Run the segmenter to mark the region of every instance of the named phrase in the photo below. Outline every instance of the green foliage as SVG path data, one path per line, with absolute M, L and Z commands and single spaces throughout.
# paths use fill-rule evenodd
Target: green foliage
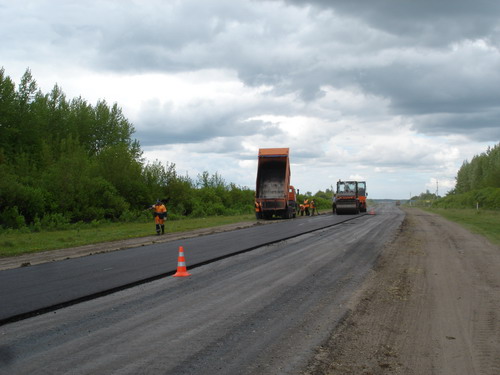
M 24 228 L 35 232 L 46 229 L 52 230 L 66 227 L 78 222 L 95 223 L 106 221 L 151 221 L 151 214 L 144 212 L 159 198 L 167 204 L 170 220 L 187 216 L 202 217 L 217 215 L 252 213 L 254 192 L 225 182 L 218 173 L 203 172 L 194 182 L 189 176 L 178 176 L 173 163 L 162 164 L 157 161 L 148 165 L 144 163 L 139 143 L 132 138 L 134 127 L 124 116 L 117 104 L 110 106 L 104 101 L 100 101 L 94 106 L 79 98 L 68 100 L 59 86 L 55 85 L 48 95 L 40 91 L 29 69 L 25 72 L 17 89 L 2 67 L 0 71 L 0 228 Z
M 25 220 L 24 216 L 20 214 L 17 206 L 13 206 L 5 209 L 0 213 L 0 221 L 10 228 L 17 229 L 22 229 L 25 225 Z
M 478 204 L 481 209 L 500 210 L 500 188 L 487 187 L 482 189 L 470 191 L 462 194 L 451 194 L 436 201 L 433 205 L 433 207 L 440 208 L 476 208 Z
M 5 165 L 0 165 L 0 174 L 2 177 L 0 180 L 0 208 L 0 214 L 3 212 L 11 212 L 7 216 L 2 216 L 6 221 L 0 221 L 2 223 L 13 222 L 5 218 L 12 215 L 12 209 L 15 208 L 19 215 L 23 216 L 27 222 L 32 222 L 36 216 L 40 217 L 44 214 L 46 207 L 47 192 L 42 188 L 38 186 L 32 186 L 24 181 L 30 181 L 26 176 L 19 176 L 15 174 Z M 16 227 L 18 226 L 6 225 L 9 227 Z
M 331 189 L 326 189 L 325 192 L 321 191 L 316 192 L 313 198 L 319 210 L 330 209 L 331 209 L 332 206 L 333 192 Z
M 313 195 L 311 192 L 306 192 L 306 194 L 297 194 L 297 201 L 300 205 L 306 198 L 310 200 L 312 199 L 315 203 L 318 210 L 331 209 L 332 205 L 332 201 L 333 193 L 330 189 L 326 189 L 326 191 L 324 192 L 320 190 Z
M 412 206 L 427 207 L 434 206 L 440 197 L 433 193 L 430 193 L 427 189 L 426 192 L 421 194 L 417 196 L 412 196 L 411 201 Z
M 133 206 L 138 206 L 143 202 L 148 200 L 147 186 L 143 183 L 142 174 L 142 165 L 135 157 L 135 156 L 128 146 L 124 144 L 119 144 L 110 146 L 101 151 L 96 157 L 96 173 L 107 181 L 117 190 L 118 194 Z
M 448 193 L 446 197 L 426 197 L 427 201 L 432 200 L 432 207 L 449 209 L 454 208 L 476 208 L 478 204 L 480 208 L 494 210 L 500 210 L 500 144 L 498 144 L 479 155 L 474 156 L 471 162 L 464 161 L 456 176 L 456 185 L 454 189 Z M 422 197 L 415 197 L 411 199 L 419 199 L 423 202 Z
M 47 230 L 49 230 L 66 229 L 70 227 L 70 223 L 69 218 L 65 216 L 61 213 L 51 213 L 53 214 L 48 214 L 44 215 L 40 222 L 41 227 Z
M 460 194 L 487 187 L 500 188 L 500 144 L 498 144 L 479 155 L 474 156 L 471 162 L 465 161 L 457 173 L 455 189 L 450 194 Z

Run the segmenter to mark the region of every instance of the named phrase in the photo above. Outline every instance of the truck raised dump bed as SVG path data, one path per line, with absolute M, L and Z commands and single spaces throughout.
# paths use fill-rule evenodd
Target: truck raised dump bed
M 265 149 L 259 149 L 257 178 L 256 183 L 256 194 L 255 201 L 256 217 L 259 219 L 270 219 L 274 216 L 285 218 L 292 218 L 296 216 L 296 195 L 294 187 L 290 185 L 290 174 L 289 148 L 267 148 Z

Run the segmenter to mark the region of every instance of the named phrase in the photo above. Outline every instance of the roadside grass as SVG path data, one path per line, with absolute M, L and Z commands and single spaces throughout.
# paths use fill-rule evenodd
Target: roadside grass
M 0 234 L 0 257 L 9 257 L 24 254 L 86 245 L 91 244 L 149 236 L 155 234 L 155 226 L 153 221 L 149 223 L 104 223 L 97 226 L 90 225 L 76 226 L 70 229 L 64 230 L 33 232 L 18 230 L 7 231 Z M 203 218 L 194 218 L 171 221 L 167 221 L 165 225 L 165 233 L 183 232 L 202 228 L 206 228 L 248 221 L 255 221 L 255 214 L 232 216 L 218 216 Z
M 438 214 L 449 220 L 453 221 L 460 224 L 471 231 L 475 233 L 483 235 L 495 244 L 500 245 L 500 211 L 467 209 L 460 209 L 422 208 L 428 211 Z

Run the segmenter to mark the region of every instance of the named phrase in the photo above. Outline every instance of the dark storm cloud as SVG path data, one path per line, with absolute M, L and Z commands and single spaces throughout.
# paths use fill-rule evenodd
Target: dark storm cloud
M 307 1 L 297 0 L 286 0 L 286 3 L 301 6 L 306 6 L 310 5 L 332 10 L 339 14 L 355 18 L 378 30 L 383 30 L 400 38 L 409 38 L 418 45 L 426 44 L 436 46 L 445 46 L 456 40 L 481 38 L 487 35 L 492 35 L 497 32 L 498 18 L 500 11 L 500 2 L 488 0 L 442 0 L 438 1 L 434 0 L 405 1 L 385 0 L 370 1 L 362 0 L 311 0 Z
M 144 146 L 173 144 L 184 143 L 200 143 L 214 138 L 251 137 L 257 134 L 272 137 L 283 132 L 274 124 L 258 120 L 245 120 L 240 113 L 211 111 L 205 108 L 193 108 L 196 112 L 194 115 L 188 111 L 178 113 L 165 106 L 153 109 L 152 105 L 144 108 L 143 112 L 139 115 L 141 119 L 141 128 L 137 130 L 136 134 Z
M 239 39 L 243 34 L 247 34 L 247 26 L 251 25 L 254 13 L 247 3 L 239 4 L 233 1 L 218 1 L 201 4 L 195 0 L 173 3 L 151 3 L 145 2 L 139 7 L 119 7 L 117 18 L 122 21 L 113 21 L 109 24 L 99 26 L 102 30 L 102 38 L 96 42 L 99 58 L 96 62 L 101 68 L 128 71 L 168 71 L 173 72 L 212 68 L 233 67 L 239 51 L 245 46 Z
M 141 140 L 141 145 L 147 146 L 188 143 L 200 143 L 215 138 L 250 137 L 256 134 L 265 135 L 271 137 L 282 133 L 276 126 L 260 121 L 230 122 L 221 122 L 221 118 L 217 118 L 213 123 L 204 120 L 194 124 L 189 124 L 184 121 L 178 121 L 167 118 L 157 119 L 145 119 L 140 129 L 136 131 L 137 138 Z
M 498 105 L 498 99 L 500 95 L 500 71 L 495 70 L 496 61 L 481 72 L 480 64 L 473 59 L 463 59 L 459 65 L 453 65 L 453 53 L 441 61 L 433 61 L 431 56 L 428 61 L 417 62 L 407 61 L 394 62 L 387 66 L 369 68 L 359 74 L 357 81 L 365 90 L 381 96 L 391 98 L 391 105 L 397 114 L 411 115 L 455 112 L 460 113 L 481 111 Z M 481 57 L 481 51 L 477 51 L 477 57 Z M 490 71 L 488 75 L 482 75 L 486 71 Z
M 161 136 L 172 142 L 195 142 L 240 132 L 246 135 L 254 131 L 272 131 L 260 123 L 252 126 L 242 120 L 261 114 L 288 115 L 296 113 L 324 96 L 324 85 L 339 89 L 355 89 L 387 100 L 392 115 L 408 117 L 418 131 L 428 134 L 460 133 L 482 141 L 486 135 L 497 137 L 495 117 L 500 110 L 500 2 L 484 0 L 422 0 L 418 1 L 380 0 L 241 1 L 225 0 L 199 2 L 186 0 L 181 2 L 148 1 L 144 2 L 118 1 L 91 2 L 51 1 L 31 3 L 21 12 L 3 5 L 0 21 L 23 39 L 23 43 L 7 37 L 1 48 L 42 60 L 58 59 L 61 64 L 78 64 L 101 72 L 135 74 L 156 72 L 171 73 L 218 69 L 231 71 L 249 87 L 268 86 L 270 99 L 295 93 L 303 105 L 274 106 L 261 99 L 257 108 L 205 108 L 203 102 L 180 115 L 168 107 L 144 107 L 136 131 L 145 144 L 155 144 Z M 370 117 L 370 113 L 359 113 L 358 117 Z
M 482 142 L 490 142 L 496 140 L 500 140 L 500 110 L 496 108 L 492 109 L 487 109 L 479 113 L 445 113 L 421 116 L 415 118 L 415 125 L 420 131 L 430 135 L 449 135 L 451 128 L 455 134 L 459 134 L 476 140 Z M 475 131 L 471 137 L 471 130 L 474 130 L 474 124 L 478 124 L 480 131 Z
M 328 11 L 339 17 L 347 17 L 362 23 L 374 33 L 385 33 L 387 37 L 375 46 L 363 45 L 361 57 L 365 61 L 340 70 L 335 67 L 323 71 L 319 76 L 323 77 L 323 82 L 338 87 L 355 84 L 364 91 L 389 99 L 393 114 L 415 117 L 414 128 L 423 133 L 434 134 L 459 133 L 479 141 L 500 139 L 495 114 L 500 111 L 500 75 L 499 42 L 500 2 L 482 0 L 472 2 L 467 0 L 451 1 L 402 1 L 384 0 L 372 2 L 358 0 L 350 1 L 330 0 L 290 1 L 286 2 L 307 9 L 311 7 Z M 305 92 L 311 92 L 320 87 L 320 81 L 312 78 Z M 423 122 L 419 115 L 428 115 Z M 355 54 L 353 49 L 346 54 Z

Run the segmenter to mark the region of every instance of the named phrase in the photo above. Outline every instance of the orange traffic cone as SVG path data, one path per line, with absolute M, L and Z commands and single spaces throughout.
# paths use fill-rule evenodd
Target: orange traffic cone
M 191 274 L 187 272 L 186 264 L 184 254 L 184 250 L 182 246 L 180 246 L 179 249 L 178 261 L 177 272 L 172 276 L 177 277 L 183 277 L 190 276 Z

